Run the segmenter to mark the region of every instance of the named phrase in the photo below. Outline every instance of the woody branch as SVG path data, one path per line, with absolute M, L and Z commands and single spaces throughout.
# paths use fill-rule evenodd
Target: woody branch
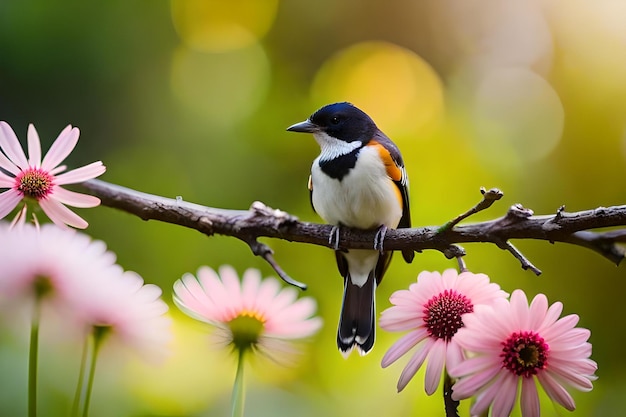
M 458 244 L 476 242 L 491 243 L 509 252 L 518 259 L 524 269 L 529 269 L 538 274 L 542 273 L 509 241 L 515 239 L 532 239 L 573 244 L 593 250 L 618 265 L 626 255 L 626 250 L 620 243 L 626 243 L 626 205 L 607 207 L 568 213 L 561 207 L 552 215 L 534 215 L 532 211 L 517 204 L 510 207 L 504 216 L 488 221 L 466 224 L 458 223 L 477 212 L 488 208 L 503 195 L 498 189 L 481 190 L 483 198 L 477 205 L 443 225 L 390 230 L 385 234 L 384 245 L 385 250 L 411 249 L 419 252 L 430 249 L 440 251 L 449 258 L 456 257 L 462 267 L 461 257 L 466 253 Z M 291 284 L 305 288 L 304 284 L 292 280 L 274 261 L 271 248 L 257 240 L 261 237 L 266 237 L 330 247 L 329 238 L 333 226 L 299 221 L 296 217 L 282 211 L 273 209 L 259 202 L 254 202 L 248 210 L 237 210 L 213 208 L 183 201 L 180 197 L 172 199 L 144 193 L 99 180 L 90 180 L 81 185 L 101 200 L 103 205 L 125 211 L 146 220 L 157 220 L 194 229 L 208 236 L 217 234 L 235 237 L 247 243 L 255 254 L 267 260 L 280 276 Z M 345 249 L 368 249 L 372 247 L 376 232 L 345 228 L 340 229 L 340 248 Z M 591 231 L 595 229 L 617 227 L 608 231 Z

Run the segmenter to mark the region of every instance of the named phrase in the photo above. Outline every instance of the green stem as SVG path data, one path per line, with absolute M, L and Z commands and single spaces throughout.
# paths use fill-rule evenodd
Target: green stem
M 91 360 L 89 369 L 88 374 L 88 379 L 84 402 L 82 417 L 87 417 L 88 415 L 94 379 L 98 354 L 103 340 L 108 328 L 104 327 L 93 327 L 93 347 L 91 355 Z
M 78 380 L 73 403 L 71 414 L 72 417 L 78 417 L 79 413 L 80 405 L 84 389 L 84 378 L 86 370 L 88 356 L 89 344 L 89 334 L 87 334 L 84 341 L 83 346 L 81 357 L 80 367 Z
M 28 397 L 28 417 L 36 417 L 37 413 L 37 384 L 38 356 L 39 334 L 40 306 L 39 302 L 37 299 L 35 302 L 30 334 L 29 366 Z
M 238 357 L 238 364 L 233 388 L 232 399 L 232 417 L 243 417 L 244 413 L 245 394 L 244 375 L 244 357 L 245 349 L 240 349 Z

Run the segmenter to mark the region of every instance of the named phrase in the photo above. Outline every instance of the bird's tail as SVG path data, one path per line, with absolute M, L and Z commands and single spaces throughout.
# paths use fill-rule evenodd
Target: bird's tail
M 344 279 L 344 290 L 342 307 L 338 329 L 337 338 L 338 347 L 340 351 L 344 356 L 348 356 L 354 347 L 356 347 L 360 355 L 365 355 L 372 349 L 375 339 L 375 297 L 376 281 L 374 275 L 374 271 L 371 272 L 363 286 L 354 285 L 348 273 Z

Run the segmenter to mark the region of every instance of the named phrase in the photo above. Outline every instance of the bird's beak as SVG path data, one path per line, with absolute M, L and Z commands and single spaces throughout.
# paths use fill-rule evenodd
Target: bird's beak
M 319 131 L 320 130 L 318 126 L 308 120 L 302 122 L 294 124 L 286 129 L 288 131 L 307 133 L 314 133 Z

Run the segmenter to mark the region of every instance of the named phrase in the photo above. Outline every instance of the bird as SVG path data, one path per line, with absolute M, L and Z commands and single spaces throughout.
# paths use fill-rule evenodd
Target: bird
M 392 258 L 393 251 L 384 250 L 383 241 L 388 228 L 411 228 L 408 177 L 400 151 L 390 138 L 380 130 L 370 116 L 349 102 L 340 102 L 323 106 L 304 121 L 288 127 L 287 131 L 312 134 L 321 149 L 320 154 L 313 161 L 308 183 L 313 210 L 327 223 L 334 225 L 328 241 L 334 249 L 338 270 L 344 281 L 343 296 L 337 334 L 337 346 L 344 357 L 348 357 L 355 347 L 361 356 L 371 351 L 375 340 L 376 313 L 375 308 L 375 290 L 380 284 Z M 359 249 L 341 250 L 339 242 L 339 231 L 341 227 L 376 230 L 373 249 Z M 406 262 L 413 262 L 414 250 L 403 250 L 403 256 Z

